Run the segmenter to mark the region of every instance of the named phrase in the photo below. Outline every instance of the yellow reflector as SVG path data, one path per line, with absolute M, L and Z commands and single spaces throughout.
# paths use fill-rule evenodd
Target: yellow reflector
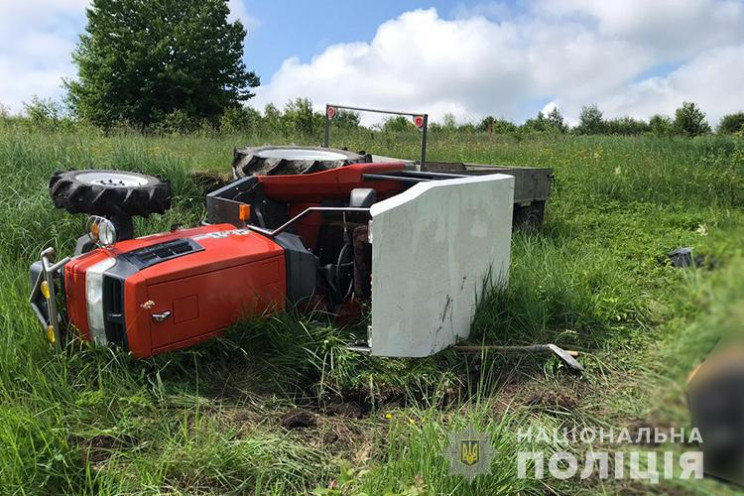
M 56 338 L 53 325 L 48 325 L 46 331 L 46 337 L 49 342 L 53 344 L 55 343 L 56 339 Z
M 90 232 L 93 238 L 97 240 L 99 236 L 99 225 L 97 221 L 95 221 L 91 224 L 90 231 Z
M 47 300 L 50 299 L 50 289 L 47 281 L 42 281 L 40 285 L 40 290 L 42 294 Z

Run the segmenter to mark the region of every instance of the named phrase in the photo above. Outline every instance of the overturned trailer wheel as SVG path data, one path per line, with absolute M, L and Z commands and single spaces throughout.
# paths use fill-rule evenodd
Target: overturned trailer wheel
M 317 147 L 279 146 L 268 146 L 264 147 L 248 147 L 234 150 L 234 156 L 232 165 L 234 177 L 239 178 L 255 175 L 278 175 L 303 174 L 332 169 L 354 163 L 366 163 L 371 162 L 371 156 L 342 150 Z

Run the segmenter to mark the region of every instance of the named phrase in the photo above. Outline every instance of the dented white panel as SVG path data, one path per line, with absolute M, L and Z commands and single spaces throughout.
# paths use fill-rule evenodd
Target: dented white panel
M 372 205 L 372 304 L 369 337 L 371 354 L 380 356 L 419 357 L 431 355 L 467 337 L 483 281 L 491 268 L 493 280 L 506 283 L 509 268 L 514 187 L 514 179 L 511 175 L 494 174 L 490 175 L 418 183 L 403 193 Z

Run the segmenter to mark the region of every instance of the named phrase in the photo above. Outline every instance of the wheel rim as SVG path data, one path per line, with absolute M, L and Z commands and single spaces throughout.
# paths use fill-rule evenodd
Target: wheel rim
M 269 159 L 279 159 L 305 161 L 334 161 L 345 160 L 349 157 L 343 154 L 331 151 L 323 150 L 304 149 L 298 148 L 286 148 L 282 149 L 274 149 L 264 150 L 258 153 L 258 156 Z
M 111 187 L 119 187 L 123 188 L 144 186 L 149 182 L 147 177 L 141 175 L 123 172 L 116 172 L 97 171 L 93 172 L 88 172 L 77 175 L 76 179 L 84 184 Z

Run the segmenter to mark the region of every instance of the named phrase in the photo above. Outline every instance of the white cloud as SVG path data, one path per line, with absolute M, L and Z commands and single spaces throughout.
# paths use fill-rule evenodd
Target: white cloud
M 261 24 L 259 19 L 253 16 L 249 15 L 247 7 L 244 0 L 229 0 L 228 5 L 230 12 L 228 19 L 229 21 L 240 20 L 243 25 L 246 29 L 249 35 L 257 29 Z
M 738 111 L 744 111 L 744 97 L 741 90 L 744 86 L 744 71 L 738 69 L 744 59 L 744 43 L 740 45 L 716 48 L 705 51 L 665 77 L 650 78 L 629 87 L 628 91 L 622 94 L 612 95 L 600 102 L 600 107 L 616 115 L 626 114 L 648 116 L 657 113 L 671 114 L 684 100 L 697 102 L 707 114 L 711 123 L 715 124 L 722 115 Z
M 670 57 L 686 57 L 703 49 L 744 38 L 744 32 L 741 28 L 743 5 L 740 1 L 718 0 L 633 0 L 611 1 L 581 0 L 541 0 L 533 5 L 533 11 L 559 20 L 571 15 L 582 16 L 596 24 L 597 30 L 603 37 L 613 37 L 628 40 Z
M 444 19 L 433 9 L 411 11 L 380 25 L 372 41 L 332 45 L 306 63 L 294 58 L 288 59 L 266 85 L 258 89 L 254 104 L 259 107 L 271 101 L 279 106 L 298 96 L 309 97 L 319 106 L 326 102 L 429 112 L 435 120 L 450 112 L 460 120 L 491 114 L 519 120 L 535 114 L 547 101 L 556 102 L 569 120 L 576 121 L 582 105 L 597 103 L 607 116 L 626 114 L 644 119 L 657 112 L 671 113 L 684 100 L 699 102 L 714 124 L 722 114 L 744 108 L 744 93 L 740 92 L 741 77 L 731 73 L 744 38 L 744 10 L 739 2 L 704 0 L 597 2 L 593 0 L 543 1 L 531 4 L 526 12 L 512 13 L 499 2 L 455 10 L 455 19 Z M 644 77 L 660 65 L 681 65 L 674 73 L 661 77 Z
M 33 95 L 44 97 L 60 97 L 62 78 L 74 76 L 74 70 L 71 64 L 71 51 L 75 48 L 76 35 L 84 21 L 85 8 L 88 4 L 88 0 L 26 0 L 22 2 L 9 0 L 0 0 L 0 41 L 2 45 L 0 52 L 0 103 L 9 106 L 13 112 L 19 112 L 22 108 L 22 102 L 30 100 Z
M 59 99 L 63 96 L 62 79 L 75 77 L 76 71 L 71 59 L 71 54 L 77 44 L 78 36 L 84 29 L 86 8 L 90 5 L 90 0 L 0 0 L 0 104 L 8 106 L 15 113 L 22 111 L 23 103 L 29 101 L 35 95 L 45 98 Z M 230 19 L 240 19 L 249 32 L 258 28 L 260 23 L 257 19 L 249 15 L 244 0 L 229 0 Z

